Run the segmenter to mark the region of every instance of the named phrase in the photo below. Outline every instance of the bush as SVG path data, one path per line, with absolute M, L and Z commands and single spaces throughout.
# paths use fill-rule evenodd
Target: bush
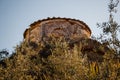
M 120 77 L 120 66 L 119 59 L 115 59 L 113 54 L 111 53 L 106 53 L 103 57 L 103 62 L 93 61 L 88 60 L 87 54 L 83 55 L 81 51 L 81 44 L 77 45 L 74 45 L 73 49 L 72 47 L 71 49 L 66 41 L 58 40 L 56 41 L 54 40 L 50 42 L 43 45 L 41 44 L 35 44 L 35 48 L 34 50 L 34 46 L 30 45 L 29 44 L 24 42 L 20 44 L 20 45 L 16 47 L 15 54 L 9 58 L 5 59 L 4 62 L 6 65 L 6 67 L 0 65 L 0 80 L 118 80 Z M 48 49 L 50 51 L 47 53 L 51 53 L 45 57 L 40 53 L 44 54 Z M 43 51 L 44 50 L 46 51 Z

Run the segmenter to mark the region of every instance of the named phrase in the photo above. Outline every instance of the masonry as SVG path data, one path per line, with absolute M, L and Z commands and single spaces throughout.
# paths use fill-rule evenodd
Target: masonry
M 26 30 L 24 33 L 24 37 L 25 41 L 29 42 L 27 41 L 39 42 L 49 40 L 50 37 L 54 37 L 56 38 L 63 37 L 67 39 L 73 40 L 83 38 L 90 38 L 91 34 L 91 31 L 87 24 L 86 24 L 82 21 L 77 20 L 68 18 L 50 18 L 46 19 L 40 20 L 36 22 L 35 22 L 29 26 L 31 27 L 27 29 Z
M 68 18 L 49 18 L 47 19 L 39 20 L 31 24 L 29 28 L 25 30 L 23 37 L 24 35 L 24 41 L 29 43 L 30 42 L 40 43 L 48 41 L 50 41 L 50 38 L 53 37 L 57 39 L 59 39 L 61 37 L 65 38 L 66 41 L 70 41 L 70 46 L 75 44 L 82 43 L 82 52 L 84 53 L 88 53 L 88 57 L 93 60 L 95 60 L 99 58 L 106 53 L 110 51 L 108 47 L 106 46 L 105 46 L 99 42 L 90 38 L 91 37 L 91 33 L 92 33 L 90 29 L 87 24 L 82 21 L 74 19 Z

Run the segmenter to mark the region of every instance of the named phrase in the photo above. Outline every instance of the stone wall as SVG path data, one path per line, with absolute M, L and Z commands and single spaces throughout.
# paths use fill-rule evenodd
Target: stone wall
M 87 25 L 83 22 L 78 20 L 65 18 L 49 18 L 51 19 L 40 20 L 30 25 L 30 28 L 26 29 L 26 31 L 24 33 L 24 37 L 25 41 L 26 41 L 38 42 L 45 41 L 49 40 L 50 37 L 56 37 L 54 38 L 64 37 L 65 39 L 72 40 L 80 38 L 90 38 L 91 34 L 91 31 Z
M 86 24 L 83 22 L 78 20 L 66 18 L 48 18 L 50 19 L 45 19 L 37 21 L 30 25 L 30 28 L 26 29 L 26 31 L 24 33 L 24 40 L 27 42 L 31 42 L 29 43 L 33 42 L 38 43 L 45 42 L 45 46 L 47 41 L 50 41 L 51 37 L 54 38 L 52 37 L 59 39 L 61 37 L 65 38 L 65 40 L 68 40 L 69 46 L 70 47 L 72 48 L 74 45 L 75 44 L 79 45 L 77 44 L 81 43 L 82 47 L 82 52 L 83 54 L 87 54 L 87 55 L 89 59 L 89 60 L 96 61 L 102 61 L 103 59 L 102 55 L 103 56 L 106 53 L 108 53 L 112 51 L 106 46 L 105 46 L 99 42 L 95 40 L 90 39 L 91 33 L 91 31 L 87 24 Z M 41 54 L 47 55 L 46 54 L 46 53 L 48 54 L 49 49 L 45 47 L 41 52 Z

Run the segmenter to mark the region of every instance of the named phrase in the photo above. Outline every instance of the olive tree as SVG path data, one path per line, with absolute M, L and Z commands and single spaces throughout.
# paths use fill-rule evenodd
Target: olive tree
M 116 9 L 119 3 L 119 0 L 113 1 L 115 0 L 110 0 L 109 4 L 108 5 L 109 19 L 109 20 L 100 24 L 101 23 L 97 23 L 98 27 L 102 29 L 102 33 L 100 34 L 99 38 L 96 39 L 98 39 L 104 44 L 108 46 L 110 47 L 108 48 L 112 48 L 115 52 L 115 53 L 120 54 L 120 40 L 118 36 L 119 33 L 120 35 L 120 25 L 118 24 L 119 23 L 114 20 L 114 16 L 117 12 L 117 9 Z

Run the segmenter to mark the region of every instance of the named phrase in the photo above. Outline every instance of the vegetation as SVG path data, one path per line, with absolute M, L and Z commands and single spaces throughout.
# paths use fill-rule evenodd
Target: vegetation
M 110 47 L 108 48 L 112 48 L 115 52 L 116 54 L 120 54 L 120 39 L 117 37 L 119 37 L 118 34 L 120 34 L 120 26 L 114 19 L 114 14 L 118 11 L 116 9 L 118 5 L 119 1 L 120 0 L 113 1 L 115 0 L 110 0 L 110 2 L 108 6 L 109 16 L 109 20 L 106 22 L 101 23 L 103 24 L 97 24 L 99 28 L 103 29 L 102 30 L 102 33 L 99 38 L 100 41 L 108 46 Z
M 105 55 L 102 55 L 102 61 L 97 60 L 93 60 L 93 61 L 89 59 L 89 56 L 93 56 L 97 57 L 95 56 L 96 52 L 96 48 L 91 51 L 86 51 L 84 55 L 84 53 L 82 50 L 82 46 L 83 46 L 81 42 L 73 45 L 70 47 L 69 43 L 62 39 L 56 40 L 54 39 L 49 42 L 45 43 L 44 44 L 40 43 L 37 44 L 33 42 L 29 43 L 23 42 L 19 45 L 16 46 L 14 54 L 8 58 L 4 58 L 9 54 L 6 50 L 2 50 L 0 53 L 0 80 L 119 80 L 120 78 L 120 58 L 113 53 L 115 53 L 119 54 L 120 46 L 118 36 L 117 36 L 119 28 L 120 27 L 117 22 L 113 20 L 113 11 L 115 11 L 115 6 L 116 8 L 119 2 L 119 1 L 115 3 L 111 0 L 108 9 L 109 7 L 110 18 L 109 16 L 109 21 L 97 25 L 102 28 L 103 32 L 101 39 L 100 37 L 101 42 L 102 42 L 111 49 L 115 51 L 113 52 L 105 52 Z M 103 48 L 103 46 L 98 47 L 102 50 Z M 106 36 L 106 35 L 110 37 L 109 38 L 107 37 Z M 91 55 L 88 56 L 88 53 L 89 54 Z M 99 59 L 99 57 L 96 58 Z M 87 42 L 82 42 L 85 43 Z
M 0 61 L 7 57 L 8 57 L 9 53 L 6 49 L 4 49 L 0 51 Z
M 107 54 L 102 57 L 104 57 L 102 62 L 93 61 L 89 61 L 87 55 L 83 55 L 81 51 L 81 43 L 76 45 L 72 48 L 69 47 L 67 42 L 60 40 L 56 40 L 58 41 L 52 41 L 45 45 L 41 44 L 30 43 L 30 44 L 24 42 L 20 44 L 20 45 L 16 47 L 15 54 L 9 58 L 5 59 L 6 60 L 1 61 L 0 66 L 0 80 L 101 80 L 119 80 L 120 78 L 120 66 L 119 59 L 115 59 L 112 54 Z M 48 53 L 48 55 L 44 55 L 44 53 Z M 47 50 L 45 49 L 46 47 L 47 49 Z M 93 56 L 92 54 L 91 56 Z

